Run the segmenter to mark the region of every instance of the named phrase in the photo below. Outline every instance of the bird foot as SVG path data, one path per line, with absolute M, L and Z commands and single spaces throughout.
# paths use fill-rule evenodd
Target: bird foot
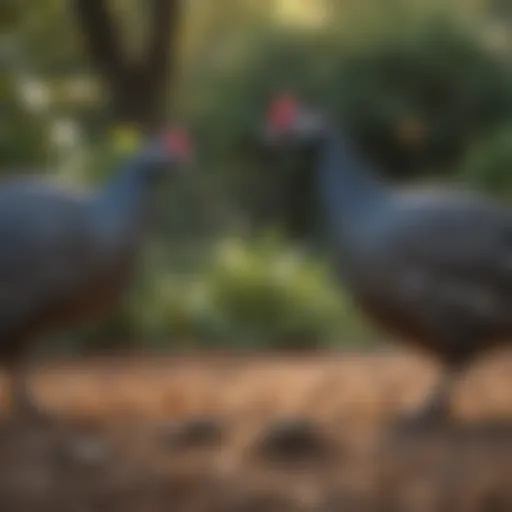
M 40 428 L 44 428 L 51 427 L 54 423 L 52 416 L 47 412 L 31 401 L 27 400 L 17 400 L 14 404 L 14 416 L 24 424 Z
M 401 435 L 414 435 L 414 436 L 433 433 L 446 428 L 450 424 L 451 420 L 450 411 L 448 407 L 440 404 L 433 404 L 414 412 L 404 414 L 393 425 L 393 430 Z

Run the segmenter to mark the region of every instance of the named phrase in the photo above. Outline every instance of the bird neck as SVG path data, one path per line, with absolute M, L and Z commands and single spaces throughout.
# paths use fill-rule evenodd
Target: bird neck
M 333 129 L 328 129 L 322 139 L 319 149 L 319 181 L 320 197 L 332 236 L 338 241 L 344 237 L 355 233 L 362 225 L 367 215 L 373 215 L 382 204 L 386 196 L 384 187 L 355 153 L 349 140 Z
M 94 216 L 100 230 L 105 236 L 114 238 L 126 236 L 131 237 L 139 235 L 145 227 L 151 204 L 151 198 L 154 186 L 150 170 L 145 162 L 136 157 L 124 165 L 98 196 L 94 210 Z

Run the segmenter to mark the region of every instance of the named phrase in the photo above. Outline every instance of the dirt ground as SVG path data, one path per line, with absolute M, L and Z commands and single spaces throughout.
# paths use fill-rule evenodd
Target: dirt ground
M 512 355 L 498 357 L 475 368 L 453 396 L 456 421 L 451 427 L 421 435 L 405 435 L 392 426 L 399 413 L 420 402 L 436 379 L 436 369 L 420 359 L 398 354 L 273 356 L 263 355 L 248 357 L 216 356 L 161 358 L 125 358 L 45 364 L 34 372 L 32 384 L 40 404 L 55 416 L 56 423 L 34 427 L 11 419 L 4 385 L 0 402 L 0 512 L 76 511 L 135 512 L 171 511 L 210 512 L 276 512 L 299 511 L 345 512 L 512 511 Z

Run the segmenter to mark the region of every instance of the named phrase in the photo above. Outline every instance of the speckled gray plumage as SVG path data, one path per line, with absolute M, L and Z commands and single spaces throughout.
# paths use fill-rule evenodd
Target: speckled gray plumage
M 477 356 L 498 345 L 512 341 L 512 209 L 489 199 L 467 191 L 452 189 L 406 192 L 384 183 L 358 158 L 348 140 L 329 130 L 318 142 L 318 180 L 320 196 L 330 230 L 334 261 L 342 282 L 367 317 L 406 344 L 422 349 L 443 363 L 443 375 L 433 393 L 417 412 L 406 418 L 406 425 L 423 426 L 448 418 L 451 391 L 458 377 Z
M 416 343 L 449 362 L 469 358 L 512 333 L 512 211 L 504 206 L 469 192 L 443 190 L 422 192 L 398 191 L 383 183 L 356 158 L 348 143 L 332 133 L 322 144 L 319 174 L 321 195 L 336 251 L 335 256 L 339 270 L 353 295 L 370 317 L 401 335 L 404 341 Z
M 96 191 L 86 192 L 69 189 L 49 180 L 27 177 L 4 182 L 0 187 L 0 359 L 20 358 L 25 348 L 36 338 L 48 330 L 88 320 L 108 310 L 130 282 L 136 260 L 146 232 L 146 221 L 153 190 L 173 162 L 149 147 L 128 160 L 112 181 Z

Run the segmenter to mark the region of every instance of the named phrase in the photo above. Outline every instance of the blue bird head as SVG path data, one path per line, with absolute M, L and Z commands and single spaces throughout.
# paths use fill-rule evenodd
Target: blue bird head
M 173 128 L 164 131 L 149 140 L 149 142 L 140 150 L 136 159 L 145 166 L 157 169 L 162 168 L 182 168 L 191 163 L 193 156 L 193 148 L 191 139 L 187 131 L 181 128 Z

